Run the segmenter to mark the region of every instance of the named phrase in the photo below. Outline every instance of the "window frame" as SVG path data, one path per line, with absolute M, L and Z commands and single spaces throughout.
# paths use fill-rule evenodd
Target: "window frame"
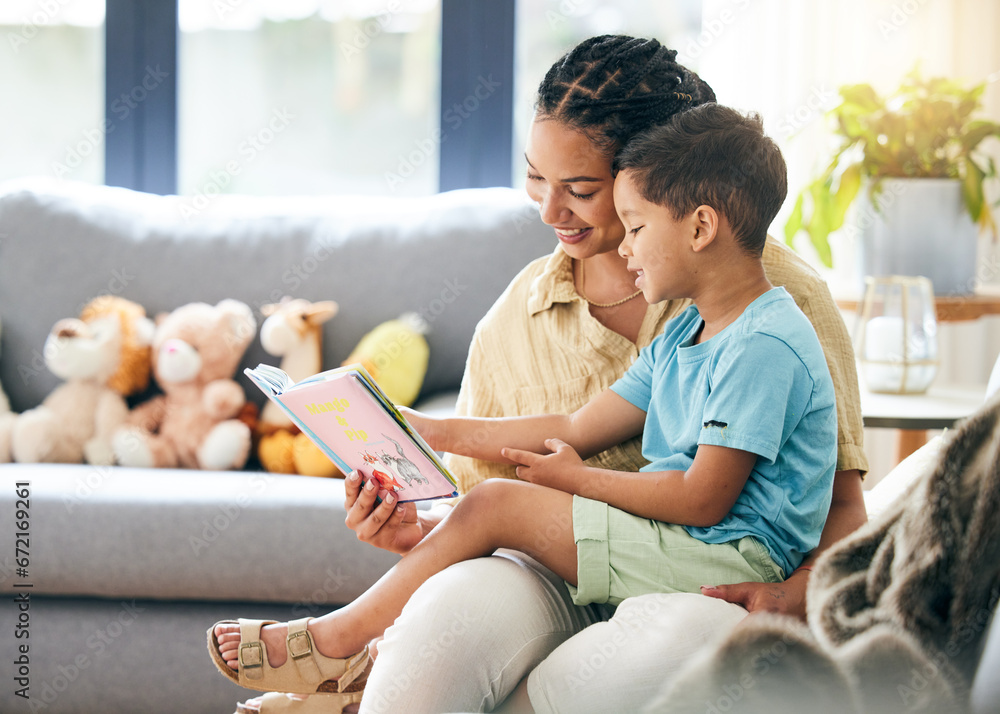
M 158 194 L 176 194 L 178 185 L 178 0 L 106 0 L 105 35 L 105 123 L 113 121 L 116 129 L 108 134 L 105 146 L 105 184 Z M 441 0 L 442 23 L 439 167 L 439 190 L 509 185 L 512 171 L 515 0 L 472 2 L 465 0 Z

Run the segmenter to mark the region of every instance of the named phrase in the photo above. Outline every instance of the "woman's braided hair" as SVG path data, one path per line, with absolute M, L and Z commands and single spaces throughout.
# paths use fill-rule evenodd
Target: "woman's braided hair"
M 540 84 L 535 109 L 540 117 L 556 119 L 585 132 L 598 147 L 612 157 L 630 138 L 649 127 L 666 122 L 674 114 L 696 105 L 715 101 L 714 91 L 698 75 L 675 61 L 676 51 L 668 49 L 655 40 L 620 36 L 604 35 L 584 40 L 553 65 Z

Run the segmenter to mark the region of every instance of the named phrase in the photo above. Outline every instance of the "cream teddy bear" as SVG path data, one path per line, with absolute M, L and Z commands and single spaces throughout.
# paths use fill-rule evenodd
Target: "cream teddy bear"
M 322 326 L 337 314 L 339 307 L 335 301 L 314 302 L 286 297 L 278 303 L 261 305 L 261 312 L 265 317 L 260 332 L 261 345 L 270 355 L 282 357 L 280 367 L 295 382 L 322 371 Z M 256 426 L 255 434 L 258 438 L 257 454 L 262 466 L 271 472 L 327 477 L 343 475 L 324 453 L 298 429 L 273 401 L 268 401 L 264 406 Z
M 153 370 L 156 381 L 164 393 L 136 407 L 129 416 L 129 426 L 119 430 L 112 441 L 118 464 L 141 467 L 178 467 L 216 470 L 239 469 L 245 464 L 251 444 L 251 429 L 237 417 L 246 403 L 244 390 L 232 378 L 246 350 L 256 334 L 256 323 L 251 310 L 244 302 L 226 299 L 213 306 L 203 303 L 191 303 L 180 307 L 158 321 L 153 341 Z
M 148 385 L 150 366 L 150 343 L 154 327 L 142 307 L 121 297 L 100 296 L 84 307 L 79 319 L 61 319 L 52 329 L 44 347 L 45 364 L 51 372 L 66 381 L 48 395 L 41 405 L 0 423 L 0 429 L 8 430 L 0 443 L 9 443 L 9 454 L 0 454 L 0 459 L 26 463 L 31 462 L 86 463 L 106 465 L 113 463 L 112 436 L 127 418 L 128 410 L 125 397 L 140 391 Z
M 10 433 L 15 415 L 11 413 L 9 401 L 0 384 L 0 463 L 6 462 L 10 460 Z

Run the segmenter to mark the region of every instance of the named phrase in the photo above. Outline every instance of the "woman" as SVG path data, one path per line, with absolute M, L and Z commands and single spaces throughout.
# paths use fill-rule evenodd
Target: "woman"
M 481 322 L 473 339 L 458 405 L 459 414 L 495 416 L 572 411 L 615 381 L 644 347 L 688 302 L 644 303 L 616 249 L 625 235 L 612 200 L 612 158 L 631 136 L 695 104 L 716 100 L 711 88 L 656 41 L 617 36 L 586 39 L 557 62 L 542 81 L 525 151 L 528 166 L 526 188 L 559 241 L 556 251 L 524 268 Z M 729 630 L 750 610 L 767 609 L 802 614 L 810 558 L 781 585 L 707 583 L 706 595 L 650 595 L 625 601 L 614 614 L 607 606 L 575 607 L 561 580 L 521 554 L 502 553 L 455 566 L 425 582 L 378 646 L 378 656 L 367 683 L 360 711 L 438 712 L 495 710 L 502 702 L 508 711 L 636 711 L 657 692 L 666 676 L 708 638 Z M 860 474 L 866 470 L 856 372 L 845 327 L 823 281 L 789 250 L 773 241 L 765 250 L 764 263 L 771 284 L 785 286 L 816 327 L 837 389 L 840 444 L 833 503 L 818 553 L 865 521 Z M 405 554 L 448 513 L 449 504 L 418 513 L 412 506 L 375 505 L 375 494 L 347 482 L 348 525 L 367 543 Z M 515 477 L 512 468 L 453 457 L 449 463 L 463 494 L 487 477 Z M 638 440 L 596 456 L 593 461 L 609 469 L 636 470 L 643 464 Z M 734 166 L 734 180 L 753 180 L 753 166 Z M 573 528 L 571 523 L 552 523 L 552 528 Z M 322 632 L 313 632 L 321 651 Z

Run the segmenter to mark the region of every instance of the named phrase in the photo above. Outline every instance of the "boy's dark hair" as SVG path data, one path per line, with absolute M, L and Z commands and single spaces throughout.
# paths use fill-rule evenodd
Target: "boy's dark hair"
M 727 219 L 738 243 L 751 255 L 760 256 L 763 250 L 768 229 L 787 195 L 787 167 L 776 144 L 764 134 L 762 122 L 758 114 L 745 115 L 728 107 L 710 103 L 677 114 L 666 123 L 652 128 L 630 141 L 615 158 L 613 173 L 628 169 L 639 193 L 646 200 L 669 209 L 678 221 L 702 204 L 712 207 Z
M 583 40 L 550 68 L 539 87 L 535 107 L 539 117 L 556 119 L 583 131 L 610 157 L 632 137 L 652 126 L 666 121 L 675 114 L 696 105 L 715 100 L 714 91 L 698 75 L 675 61 L 676 51 L 668 49 L 655 40 L 621 36 L 604 35 Z

